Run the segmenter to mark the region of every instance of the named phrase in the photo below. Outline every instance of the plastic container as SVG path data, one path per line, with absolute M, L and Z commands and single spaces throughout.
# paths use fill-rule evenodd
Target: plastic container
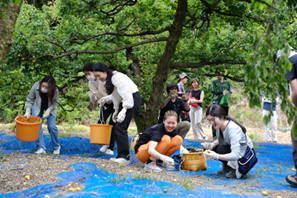
M 104 124 L 90 124 L 91 131 L 90 134 L 90 142 L 91 144 L 102 145 L 109 145 L 110 142 L 111 132 L 113 126 Z
M 30 142 L 38 140 L 39 136 L 40 125 L 42 121 L 42 119 L 38 117 L 35 116 L 31 117 L 27 120 L 27 117 L 25 116 L 20 116 L 16 118 L 15 117 L 16 127 L 16 138 L 19 140 L 27 142 Z
M 183 158 L 186 160 L 183 163 L 184 170 L 197 171 L 206 170 L 207 168 L 206 158 L 205 157 L 202 150 L 200 151 L 190 151 L 189 153 L 183 154 Z

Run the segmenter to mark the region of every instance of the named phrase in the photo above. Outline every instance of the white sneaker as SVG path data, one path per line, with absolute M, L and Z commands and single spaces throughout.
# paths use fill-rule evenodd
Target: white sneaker
M 126 165 L 130 164 L 130 160 L 127 160 L 123 158 L 118 158 L 113 161 L 118 163 L 126 166 Z
M 106 153 L 107 149 L 108 149 L 109 145 L 104 145 L 100 148 L 100 152 Z
M 203 137 L 204 140 L 208 140 L 208 137 L 206 136 Z
M 110 161 L 115 161 L 117 159 L 115 158 L 110 158 Z
M 110 155 L 114 155 L 114 152 L 112 150 L 108 149 L 107 150 L 105 154 Z
M 58 155 L 60 154 L 61 145 L 60 147 L 59 145 L 59 148 L 53 151 L 53 154 Z
M 169 171 L 171 171 L 175 170 L 175 167 L 171 165 L 168 165 L 164 164 L 164 168 Z
M 157 172 L 157 173 L 162 171 L 162 169 L 158 167 L 155 161 L 151 162 L 149 164 L 145 163 L 144 168 L 146 170 L 150 170 L 156 172 Z
M 35 153 L 36 154 L 46 154 L 46 151 L 42 148 L 38 149 Z

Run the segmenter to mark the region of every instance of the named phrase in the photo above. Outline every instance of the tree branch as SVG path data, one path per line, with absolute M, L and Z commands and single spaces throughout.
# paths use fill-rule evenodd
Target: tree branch
M 235 62 L 232 60 L 228 60 L 220 61 L 222 60 L 213 61 L 210 60 L 206 61 L 202 61 L 198 63 L 185 63 L 177 62 L 173 62 L 170 64 L 170 68 L 176 68 L 174 69 L 183 68 L 198 68 L 202 67 L 206 65 L 211 65 L 228 64 L 246 64 L 248 63 L 244 61 L 240 62 Z
M 157 42 L 168 41 L 168 38 L 166 37 L 162 37 L 160 38 L 150 39 L 140 42 L 123 46 L 113 50 L 105 51 L 88 51 L 90 50 L 74 51 L 65 53 L 58 56 L 53 55 L 51 54 L 47 54 L 37 57 L 29 59 L 30 60 L 39 59 L 41 58 L 50 56 L 51 57 L 54 59 L 56 59 L 60 58 L 74 54 L 75 54 L 77 58 L 78 54 L 112 54 L 125 49 L 141 45 L 149 43 L 153 43 Z M 74 59 L 76 58 L 71 58 Z

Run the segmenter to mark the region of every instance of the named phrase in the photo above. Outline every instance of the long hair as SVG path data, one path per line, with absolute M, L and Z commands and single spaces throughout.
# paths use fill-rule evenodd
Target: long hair
M 48 90 L 47 94 L 49 103 L 52 105 L 54 104 L 54 99 L 53 101 L 56 92 L 56 88 L 57 88 L 55 79 L 51 76 L 45 76 L 40 82 L 39 90 L 39 94 L 42 99 L 45 100 L 46 100 L 43 95 L 41 91 L 41 86 L 43 82 L 47 83 L 48 85 Z
M 169 111 L 165 112 L 163 120 L 164 122 L 167 118 L 173 116 L 171 117 L 176 117 L 177 123 L 178 121 L 178 116 L 176 112 L 172 110 L 167 110 Z
M 198 83 L 198 89 L 200 89 L 200 83 L 198 79 L 197 78 L 193 78 L 190 83 L 192 88 L 194 89 L 192 85 L 195 81 Z
M 114 89 L 114 85 L 113 85 L 111 80 L 112 76 L 113 75 L 111 70 L 109 69 L 108 68 L 105 64 L 101 62 L 98 62 L 93 65 L 93 71 L 103 72 L 107 72 L 107 75 L 105 87 L 107 92 L 107 94 L 111 94 L 112 93 Z
M 224 109 L 220 106 L 216 104 L 211 105 L 209 108 L 208 108 L 206 112 L 206 116 L 210 115 L 214 117 L 224 118 L 224 120 L 230 120 L 237 124 L 242 130 L 245 134 L 246 132 L 246 128 L 243 126 L 238 122 L 234 119 L 228 116 L 226 116 L 226 113 Z

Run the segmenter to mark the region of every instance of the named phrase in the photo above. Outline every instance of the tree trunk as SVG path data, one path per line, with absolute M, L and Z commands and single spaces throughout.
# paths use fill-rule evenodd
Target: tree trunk
M 174 22 L 169 31 L 170 35 L 167 42 L 165 50 L 158 64 L 156 74 L 153 80 L 153 90 L 149 100 L 145 118 L 146 122 L 146 128 L 150 127 L 157 123 L 160 103 L 162 97 L 163 91 L 168 75 L 169 71 L 169 67 L 174 53 L 183 29 L 183 24 L 185 20 L 186 16 L 187 8 L 187 0 L 179 0 L 178 5 L 175 16 Z
M 3 4 L 8 7 L 9 13 L 3 8 L 1 6 L 0 11 L 7 17 L 3 17 L 1 20 L 0 18 L 0 64 L 1 64 L 8 53 L 11 45 L 12 43 L 12 38 L 15 25 L 18 15 L 19 15 L 21 6 L 23 1 L 22 0 L 19 4 L 17 3 L 13 3 Z

